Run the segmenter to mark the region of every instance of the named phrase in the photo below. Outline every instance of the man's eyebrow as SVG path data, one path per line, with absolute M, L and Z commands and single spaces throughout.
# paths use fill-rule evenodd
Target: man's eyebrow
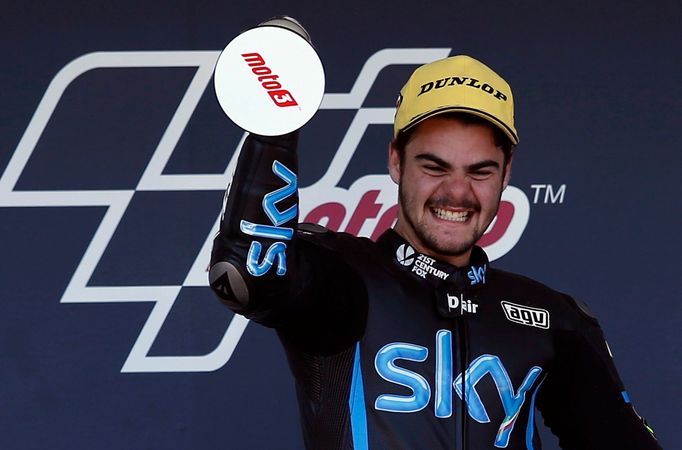
M 437 156 L 430 153 L 421 153 L 415 156 L 415 160 L 424 160 L 432 162 L 436 164 L 445 169 L 450 169 L 451 165 L 447 162 Z
M 433 154 L 429 153 L 421 153 L 415 156 L 416 160 L 428 161 L 432 162 L 445 169 L 451 169 L 451 164 L 437 156 Z M 469 165 L 465 168 L 470 172 L 474 172 L 488 167 L 495 168 L 499 168 L 500 164 L 496 161 L 492 160 L 484 160 L 479 162 Z
M 484 168 L 488 168 L 490 167 L 495 168 L 499 168 L 500 164 L 496 161 L 492 160 L 485 160 L 480 162 L 472 164 L 466 167 L 469 172 L 474 172 Z

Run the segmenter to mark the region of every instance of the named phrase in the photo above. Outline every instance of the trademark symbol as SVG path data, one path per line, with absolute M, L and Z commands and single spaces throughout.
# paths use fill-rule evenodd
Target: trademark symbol
M 566 184 L 562 184 L 557 188 L 551 184 L 532 184 L 530 188 L 535 190 L 533 198 L 533 204 L 543 203 L 544 204 L 563 204 L 566 188 Z M 540 199 L 544 190 L 543 200 Z

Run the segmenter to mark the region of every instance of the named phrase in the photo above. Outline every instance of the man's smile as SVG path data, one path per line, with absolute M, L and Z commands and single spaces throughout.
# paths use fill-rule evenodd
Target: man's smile
M 431 208 L 431 210 L 436 217 L 443 220 L 454 222 L 465 222 L 469 216 L 470 211 L 454 211 L 442 208 Z

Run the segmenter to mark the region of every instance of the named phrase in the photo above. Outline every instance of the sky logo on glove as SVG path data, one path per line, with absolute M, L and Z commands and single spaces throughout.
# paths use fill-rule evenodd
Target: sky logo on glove
M 280 211 L 275 204 L 296 194 L 297 188 L 297 177 L 292 171 L 279 161 L 275 160 L 272 167 L 273 173 L 286 182 L 285 186 L 265 195 L 262 202 L 264 211 L 274 226 L 268 225 L 255 224 L 245 220 L 240 221 L 240 230 L 245 234 L 266 239 L 278 239 L 268 249 L 262 261 L 258 262 L 261 256 L 262 244 L 256 240 L 252 241 L 248 252 L 247 271 L 254 276 L 264 276 L 277 260 L 276 274 L 282 276 L 286 274 L 286 245 L 282 240 L 290 241 L 293 237 L 293 228 L 279 226 L 285 223 L 294 220 L 297 214 L 298 207 L 296 203 L 284 211 Z

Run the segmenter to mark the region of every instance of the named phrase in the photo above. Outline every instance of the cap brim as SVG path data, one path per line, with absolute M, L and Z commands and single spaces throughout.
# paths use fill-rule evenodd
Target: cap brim
M 407 125 L 400 130 L 400 132 L 406 131 L 425 120 L 434 116 L 450 112 L 463 112 L 478 116 L 490 122 L 504 132 L 506 136 L 510 139 L 513 145 L 518 145 L 519 140 L 515 131 L 499 120 L 495 117 L 483 111 L 477 109 L 459 106 L 449 106 L 447 107 L 439 108 L 416 117 L 410 121 Z

